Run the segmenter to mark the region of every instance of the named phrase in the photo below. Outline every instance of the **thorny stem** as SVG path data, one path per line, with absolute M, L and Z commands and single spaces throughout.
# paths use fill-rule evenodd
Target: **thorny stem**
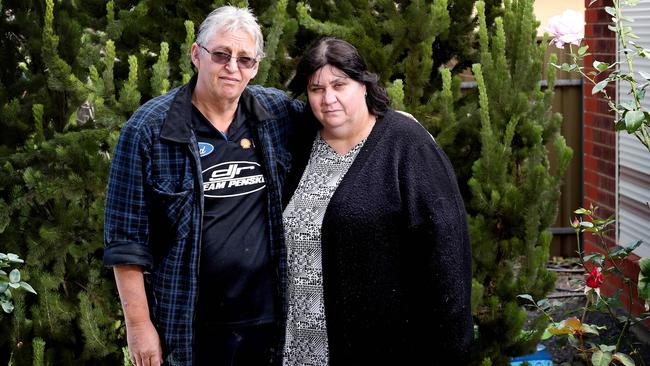
M 638 110 L 641 106 L 635 81 L 634 76 L 633 64 L 632 59 L 627 49 L 628 41 L 623 31 L 622 16 L 620 5 L 618 0 L 612 0 L 616 11 L 616 20 L 615 22 L 616 32 L 619 38 L 621 46 L 627 62 L 628 68 L 628 75 L 630 78 L 629 82 L 631 87 L 631 91 L 634 97 L 635 102 L 635 106 Z
M 585 304 L 583 308 L 583 311 L 580 322 L 581 325 L 584 324 L 585 319 L 590 300 L 588 296 L 585 296 Z M 581 348 L 586 355 L 586 349 L 584 341 L 584 335 L 581 330 L 579 333 L 579 338 L 581 346 Z
M 616 32 L 619 37 L 620 42 L 628 67 L 628 73 L 631 92 L 634 98 L 636 110 L 641 108 L 641 104 L 637 89 L 636 82 L 634 77 L 633 60 L 627 49 L 628 40 L 627 40 L 623 30 L 621 9 L 618 0 L 613 0 L 613 3 L 616 10 L 616 20 L 615 24 L 616 28 Z M 645 125 L 642 125 L 640 132 L 636 131 L 635 135 L 646 148 L 650 151 L 650 138 L 646 130 Z
M 584 263 L 583 252 L 582 252 L 580 236 L 580 227 L 578 227 L 575 231 L 576 234 L 577 250 L 579 257 L 580 262 L 582 267 L 585 268 Z
M 629 327 L 632 317 L 632 304 L 633 294 L 631 285 L 630 281 L 626 281 L 627 283 L 627 288 L 628 292 L 627 295 L 630 300 L 628 306 L 626 314 L 626 319 L 622 329 L 618 337 L 616 345 L 616 351 L 619 351 L 621 343 L 625 335 L 628 331 Z M 604 240 L 602 231 L 598 230 L 594 233 L 598 236 L 601 247 L 608 253 L 608 247 Z M 617 263 L 615 259 L 610 257 L 610 261 L 611 265 L 615 268 L 617 273 L 620 273 L 623 277 L 625 281 L 627 278 Z M 611 317 L 618 323 L 618 321 L 613 311 L 606 300 L 605 304 Z

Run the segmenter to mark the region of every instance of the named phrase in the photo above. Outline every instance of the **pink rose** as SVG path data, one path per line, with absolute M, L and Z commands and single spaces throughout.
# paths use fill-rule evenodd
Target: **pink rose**
M 554 43 L 557 48 L 564 48 L 564 45 L 568 43 L 576 45 L 579 45 L 584 37 L 584 31 L 585 23 L 583 14 L 573 10 L 565 10 L 562 15 L 553 16 L 549 21 L 546 31 L 553 37 L 550 43 Z

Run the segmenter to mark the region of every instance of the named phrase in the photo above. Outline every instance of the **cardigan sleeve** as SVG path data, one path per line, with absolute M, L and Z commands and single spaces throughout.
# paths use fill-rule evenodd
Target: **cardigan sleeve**
M 471 311 L 471 252 L 465 208 L 460 194 L 452 167 L 446 155 L 432 139 L 422 144 L 409 148 L 408 158 L 399 162 L 404 171 L 401 178 L 403 203 L 408 213 L 408 239 L 417 244 L 418 258 L 414 264 L 424 268 L 416 270 L 420 277 L 419 283 L 423 292 L 419 297 L 423 301 L 417 301 L 415 307 L 420 312 L 421 326 L 430 331 L 437 347 L 461 364 L 467 360 L 473 336 L 473 325 Z

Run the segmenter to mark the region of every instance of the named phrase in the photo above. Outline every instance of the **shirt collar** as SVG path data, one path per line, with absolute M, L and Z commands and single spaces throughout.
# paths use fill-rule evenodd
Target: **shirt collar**
M 181 86 L 173 99 L 167 116 L 161 128 L 161 133 L 160 138 L 181 143 L 189 143 L 192 135 L 192 104 L 191 99 L 193 90 L 196 85 L 197 75 L 194 75 L 188 84 Z M 239 100 L 238 111 L 234 123 L 248 119 L 252 127 L 267 120 L 276 119 L 276 117 L 260 104 L 253 94 L 246 88 L 243 92 Z M 242 118 L 240 120 L 240 113 Z

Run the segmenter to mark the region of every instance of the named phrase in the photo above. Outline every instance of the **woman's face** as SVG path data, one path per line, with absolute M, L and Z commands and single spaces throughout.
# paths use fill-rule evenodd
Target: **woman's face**
M 369 114 L 365 98 L 366 88 L 364 84 L 352 79 L 339 69 L 330 65 L 326 65 L 312 73 L 308 83 L 307 92 L 310 105 L 315 116 L 327 130 L 336 131 L 338 135 L 344 134 L 349 131 L 353 131 L 361 124 L 368 120 Z

